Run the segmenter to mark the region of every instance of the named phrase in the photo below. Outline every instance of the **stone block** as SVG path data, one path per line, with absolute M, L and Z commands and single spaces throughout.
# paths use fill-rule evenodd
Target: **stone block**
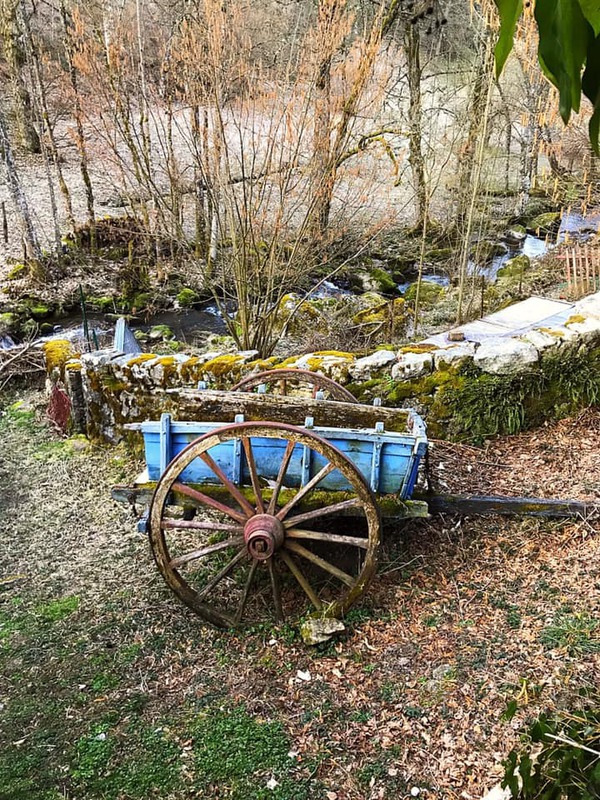
M 454 365 L 458 362 L 467 359 L 472 359 L 476 351 L 478 344 L 475 342 L 461 342 L 450 347 L 438 349 L 432 352 L 433 361 L 436 369 L 440 369 L 445 366 Z
M 538 362 L 539 355 L 537 349 L 531 344 L 516 338 L 499 338 L 491 339 L 481 344 L 474 356 L 474 364 L 486 373 L 508 375 L 526 371 Z
M 379 372 L 387 367 L 389 368 L 392 363 L 396 362 L 396 355 L 392 352 L 388 350 L 378 350 L 368 356 L 356 360 L 351 367 L 350 372 L 354 381 L 366 381 L 371 379 L 374 373 Z
M 432 371 L 433 367 L 433 357 L 431 352 L 423 353 L 400 352 L 398 355 L 398 363 L 392 369 L 392 377 L 396 380 L 402 380 L 411 379 Z

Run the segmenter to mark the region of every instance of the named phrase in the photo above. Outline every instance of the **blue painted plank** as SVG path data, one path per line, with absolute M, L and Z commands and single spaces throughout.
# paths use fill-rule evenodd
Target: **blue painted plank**
M 407 499 L 412 493 L 417 475 L 419 462 L 426 449 L 426 442 L 422 436 L 315 428 L 314 432 L 328 441 L 348 456 L 376 492 L 387 494 L 401 492 L 401 497 Z M 269 438 L 251 437 L 258 474 L 267 481 L 276 479 L 287 441 Z M 315 451 L 307 466 L 302 444 L 294 448 L 284 484 L 292 489 L 304 484 L 326 465 L 326 460 Z M 160 425 L 156 423 L 143 423 L 135 427 L 142 430 L 144 436 L 146 459 L 150 480 L 159 480 L 165 456 L 161 446 Z M 220 426 L 219 424 L 187 423 L 170 422 L 170 457 L 172 458 L 197 437 Z M 239 447 L 233 441 L 216 445 L 210 452 L 212 457 L 230 479 L 239 483 Z M 209 468 L 197 458 L 182 472 L 181 481 L 192 483 L 219 483 Z M 347 490 L 351 487 L 338 470 L 334 470 L 318 486 L 324 490 Z M 241 469 L 241 483 L 246 486 L 252 484 L 244 457 Z M 380 451 L 379 466 L 377 471 L 374 447 Z

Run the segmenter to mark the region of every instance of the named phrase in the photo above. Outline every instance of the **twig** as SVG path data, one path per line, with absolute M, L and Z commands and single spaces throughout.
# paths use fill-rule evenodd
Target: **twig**
M 567 737 L 547 733 L 546 736 L 550 739 L 579 748 L 596 756 L 600 757 L 600 752 L 586 746 L 571 739 Z

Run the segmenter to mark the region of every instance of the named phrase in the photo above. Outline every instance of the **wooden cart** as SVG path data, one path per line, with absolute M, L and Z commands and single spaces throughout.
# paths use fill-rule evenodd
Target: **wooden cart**
M 136 504 L 150 502 L 139 527 L 147 531 L 156 563 L 167 584 L 183 602 L 211 624 L 228 627 L 270 616 L 279 619 L 302 614 L 307 605 L 320 614 L 337 617 L 361 596 L 376 571 L 382 520 L 427 515 L 427 503 L 410 501 L 427 443 L 425 425 L 415 412 L 346 402 L 345 389 L 308 373 L 283 375 L 275 370 L 267 375 L 272 387 L 295 387 L 299 382 L 311 387 L 309 396 L 268 394 L 264 381 L 250 381 L 230 392 L 186 391 L 185 409 L 197 407 L 196 421 L 175 421 L 166 413 L 159 420 L 127 425 L 144 436 L 146 470 L 131 487 L 113 487 L 113 497 Z M 256 387 L 257 393 L 242 390 Z

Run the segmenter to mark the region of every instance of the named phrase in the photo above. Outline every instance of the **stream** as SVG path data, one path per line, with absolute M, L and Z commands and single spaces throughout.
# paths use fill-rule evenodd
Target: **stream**
M 495 282 L 499 270 L 511 259 L 519 255 L 525 255 L 532 259 L 545 255 L 555 244 L 568 240 L 584 242 L 600 229 L 600 210 L 595 210 L 585 215 L 572 211 L 563 215 L 555 242 L 527 234 L 519 242 L 504 236 L 500 241 L 506 248 L 506 252 L 496 256 L 483 268 L 469 261 L 469 273 L 478 272 L 489 282 Z M 147 333 L 155 326 L 166 326 L 171 329 L 177 341 L 192 345 L 201 345 L 210 334 L 227 334 L 227 328 L 215 304 L 209 301 L 196 308 L 161 311 L 147 318 L 132 318 L 127 321 L 132 330 Z M 85 344 L 85 335 L 80 310 L 62 318 L 54 327 L 53 332 L 38 338 L 39 343 L 59 338 Z M 87 312 L 87 319 L 90 338 L 95 346 L 100 349 L 112 346 L 115 326 L 114 318 L 97 312 Z M 311 298 L 336 297 L 351 294 L 349 290 L 340 287 L 330 281 L 325 281 L 311 294 Z M 449 276 L 442 270 L 429 266 L 422 274 L 423 281 L 446 287 L 450 284 Z M 417 279 L 416 271 L 409 279 L 397 285 L 398 292 L 403 295 Z M 0 336 L 0 349 L 10 349 L 17 343 L 9 336 Z

